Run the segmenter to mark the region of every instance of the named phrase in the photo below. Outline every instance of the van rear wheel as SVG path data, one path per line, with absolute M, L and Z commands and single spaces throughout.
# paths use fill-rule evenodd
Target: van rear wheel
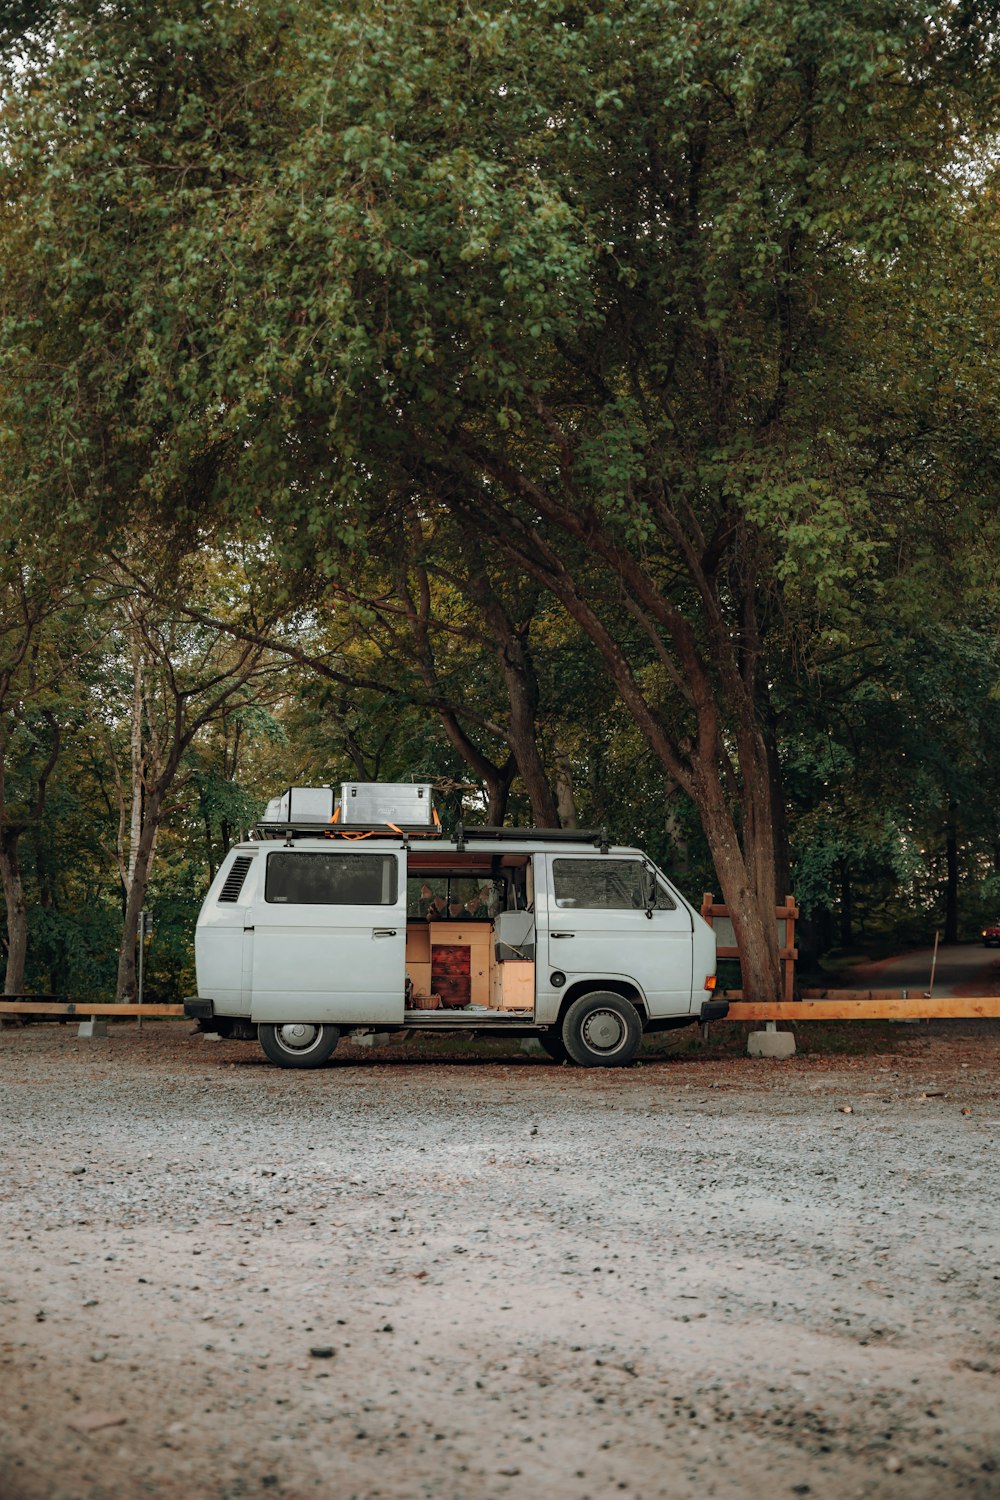
M 260 1023 L 258 1027 L 258 1040 L 269 1059 L 280 1066 L 292 1068 L 307 1068 L 318 1067 L 332 1055 L 340 1039 L 340 1028 L 334 1025 L 311 1023 L 288 1023 L 282 1024 Z
M 580 997 L 571 1004 L 563 1021 L 562 1036 L 568 1055 L 578 1064 L 588 1067 L 624 1067 L 634 1059 L 642 1040 L 642 1022 L 635 1007 L 613 992 L 591 992 Z

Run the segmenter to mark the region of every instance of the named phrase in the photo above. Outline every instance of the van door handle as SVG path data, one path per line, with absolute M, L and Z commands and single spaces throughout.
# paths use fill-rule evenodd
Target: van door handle
M 375 929 L 373 932 L 373 938 L 392 937 L 397 936 L 397 929 Z
M 550 938 L 571 938 L 575 937 L 575 933 L 569 932 L 550 932 Z

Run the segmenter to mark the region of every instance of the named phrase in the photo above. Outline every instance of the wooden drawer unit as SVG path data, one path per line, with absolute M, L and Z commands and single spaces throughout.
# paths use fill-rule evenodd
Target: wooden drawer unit
M 490 1004 L 490 958 L 492 942 L 492 929 L 489 923 L 462 922 L 458 921 L 434 921 L 428 924 L 433 988 L 438 991 L 437 974 L 444 969 L 443 960 L 440 964 L 437 957 L 438 950 L 460 949 L 467 955 L 468 995 L 467 1002 L 484 1007 Z
M 459 1008 L 469 1005 L 471 998 L 470 951 L 467 946 L 431 943 L 431 981 L 433 992 L 440 995 L 443 1005 L 447 1008 Z
M 534 1011 L 534 974 L 535 966 L 533 962 L 508 960 L 494 965 L 490 999 L 490 1008 L 502 1010 Z

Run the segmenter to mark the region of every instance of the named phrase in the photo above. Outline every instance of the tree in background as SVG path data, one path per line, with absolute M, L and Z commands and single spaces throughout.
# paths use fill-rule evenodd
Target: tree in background
M 277 573 L 331 577 L 344 590 L 391 533 L 402 494 L 440 538 L 470 529 L 502 583 L 500 600 L 539 588 L 590 645 L 621 708 L 662 770 L 661 796 L 679 786 L 696 808 L 736 929 L 747 993 L 766 998 L 778 983 L 772 903 L 784 864 L 781 679 L 863 629 L 868 589 L 908 580 L 911 531 L 958 553 L 995 509 L 984 274 L 995 261 L 986 152 L 996 126 L 991 7 L 781 2 L 749 15 L 737 4 L 663 14 L 663 5 L 500 7 L 444 17 L 432 0 L 402 0 L 386 12 L 357 3 L 320 16 L 302 6 L 176 5 L 168 15 L 64 6 L 59 44 L 18 65 L 3 129 L 9 303 L 0 335 L 13 360 L 0 416 L 30 438 L 23 504 L 45 518 L 58 496 L 70 523 L 112 529 L 130 510 L 193 544 L 201 524 L 259 526 Z M 436 566 L 455 569 L 454 544 Z
M 209 600 L 214 593 L 223 602 L 232 585 L 222 585 L 211 564 L 190 562 L 181 569 L 170 598 L 162 584 L 155 600 L 135 591 L 126 601 L 121 599 L 122 583 L 135 580 L 134 569 L 121 564 L 109 578 L 117 597 L 121 638 L 128 643 L 132 670 L 129 709 L 130 784 L 125 785 L 115 769 L 119 808 L 118 862 L 123 891 L 124 916 L 115 999 L 134 999 L 136 983 L 136 943 L 159 834 L 191 772 L 184 766 L 198 738 L 223 717 L 275 698 L 276 664 L 264 648 L 253 643 L 235 643 L 229 633 L 193 623 L 176 601 L 192 592 Z
M 583 15 L 560 8 L 480 13 L 441 27 L 420 3 L 405 7 L 406 26 L 347 11 L 332 29 L 298 37 L 303 83 L 297 106 L 313 123 L 284 162 L 305 197 L 258 199 L 279 248 L 277 274 L 293 331 L 281 343 L 290 449 L 314 449 L 322 419 L 327 429 L 315 473 L 290 503 L 317 556 L 346 513 L 382 512 L 390 487 L 409 482 L 426 512 L 450 512 L 557 600 L 599 653 L 616 692 L 666 773 L 695 802 L 734 921 L 748 994 L 773 994 L 778 978 L 774 919 L 783 801 L 769 681 L 775 663 L 804 636 L 856 629 L 855 599 L 917 509 L 929 528 L 941 512 L 941 490 L 975 478 L 944 441 L 953 412 L 941 398 L 941 366 L 885 391 L 886 372 L 905 366 L 914 324 L 898 339 L 900 289 L 920 272 L 924 316 L 977 264 L 956 227 L 967 206 L 955 183 L 972 132 L 993 130 L 995 101 L 984 64 L 992 44 L 986 8 L 928 18 L 922 9 L 787 4 L 747 22 L 742 9 L 680 15 L 665 29 L 660 5 Z M 961 496 L 967 514 L 993 499 L 980 476 Z M 941 365 L 955 370 L 967 351 L 940 338 Z
M 29 562 L 6 557 L 0 576 L 0 875 L 6 912 L 6 960 L 4 994 L 24 994 L 28 938 L 28 902 L 23 879 L 21 846 L 24 835 L 37 832 L 42 824 L 50 781 L 58 761 L 64 729 L 83 710 L 79 700 L 72 698 L 74 635 L 79 626 L 79 610 L 65 585 L 56 583 Z

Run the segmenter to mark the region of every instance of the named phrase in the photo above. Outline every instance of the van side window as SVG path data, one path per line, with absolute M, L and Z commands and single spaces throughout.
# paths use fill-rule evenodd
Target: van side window
M 641 877 L 642 864 L 637 860 L 621 860 L 604 857 L 597 859 L 553 859 L 553 886 L 556 906 L 598 909 L 642 909 L 644 905 Z
M 393 855 L 326 853 L 299 851 L 280 851 L 268 855 L 264 899 L 269 903 L 321 905 L 394 905 L 397 898 L 398 864 Z

